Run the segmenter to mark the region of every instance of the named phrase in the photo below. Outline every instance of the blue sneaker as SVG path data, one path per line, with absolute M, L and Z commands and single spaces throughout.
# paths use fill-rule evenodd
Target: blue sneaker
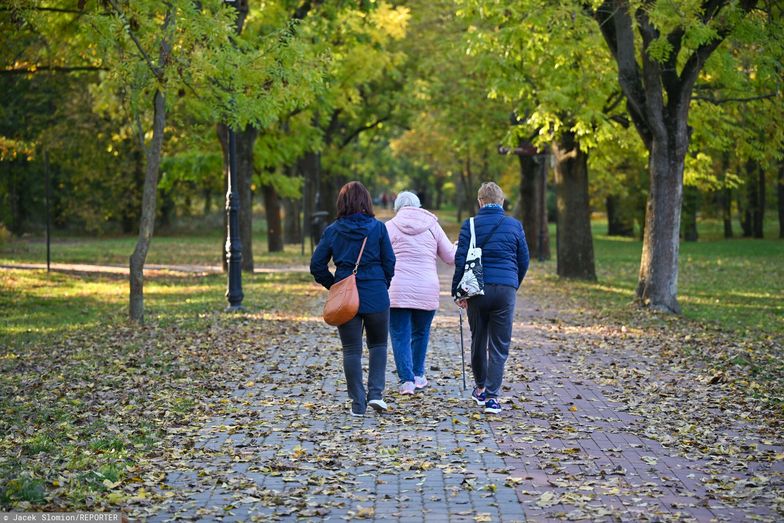
M 478 394 L 477 392 L 478 388 L 474 388 L 472 392 L 471 397 L 478 405 L 483 406 L 485 405 L 486 399 L 486 393 L 484 390 L 483 392 Z
M 491 398 L 486 400 L 485 404 L 485 408 L 484 413 L 492 413 L 497 414 L 501 412 L 502 410 L 501 406 L 495 398 Z

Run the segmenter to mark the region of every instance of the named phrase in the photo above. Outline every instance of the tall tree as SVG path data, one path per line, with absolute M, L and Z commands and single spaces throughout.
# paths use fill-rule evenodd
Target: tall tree
M 468 39 L 468 50 L 479 57 L 484 71 L 489 77 L 488 96 L 505 100 L 514 107 L 518 122 L 511 130 L 507 143 L 511 151 L 520 140 L 531 140 L 536 147 L 552 151 L 555 162 L 555 184 L 557 204 L 557 268 L 559 276 L 592 280 L 596 278 L 590 218 L 591 214 L 588 179 L 588 154 L 602 143 L 614 141 L 619 128 L 613 118 L 619 116 L 618 97 L 609 81 L 612 73 L 608 65 L 609 58 L 603 49 L 591 21 L 582 16 L 576 6 L 561 3 L 543 8 L 535 2 L 524 2 L 515 9 L 478 0 L 463 0 L 463 13 L 474 25 Z
M 689 111 L 694 90 L 700 72 L 708 59 L 757 4 L 757 0 L 705 0 L 692 5 L 685 11 L 676 3 L 659 1 L 631 2 L 624 0 L 608 0 L 593 6 L 586 2 L 586 7 L 595 19 L 618 67 L 618 82 L 626 99 L 628 113 L 649 153 L 650 189 L 647 206 L 642 257 L 636 294 L 639 301 L 653 309 L 677 313 L 681 310 L 677 298 L 679 241 L 684 163 L 690 140 Z
M 113 87 L 112 92 L 125 92 L 136 121 L 140 140 L 146 148 L 146 169 L 139 239 L 130 261 L 131 275 L 130 318 L 135 321 L 143 322 L 143 268 L 154 227 L 157 182 L 163 144 L 167 109 L 179 98 L 186 98 L 188 104 L 206 119 L 221 121 L 240 129 L 250 125 L 269 125 L 283 112 L 291 110 L 312 95 L 311 86 L 319 81 L 318 73 L 302 72 L 298 67 L 303 54 L 296 44 L 274 40 L 261 47 L 252 47 L 235 35 L 232 24 L 237 11 L 216 0 L 195 3 L 190 0 L 146 1 L 133 2 L 108 0 L 108 17 L 102 6 L 87 6 L 92 9 L 89 27 L 97 42 L 108 74 L 104 82 Z M 147 146 L 143 121 L 151 120 L 152 138 Z

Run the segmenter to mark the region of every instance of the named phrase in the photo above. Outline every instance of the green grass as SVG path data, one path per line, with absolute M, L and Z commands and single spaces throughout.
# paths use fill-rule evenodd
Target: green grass
M 52 263 L 70 263 L 108 265 L 127 267 L 129 258 L 135 247 L 136 237 L 127 236 L 107 238 L 56 237 L 52 240 L 50 250 Z M 224 244 L 220 234 L 193 236 L 163 236 L 153 238 L 146 262 L 150 264 L 196 265 L 219 266 Z M 25 239 L 0 244 L 0 264 L 17 262 L 32 263 L 46 263 L 46 245 L 44 240 L 40 238 Z M 309 257 L 309 242 L 306 242 L 306 256 L 301 256 L 301 245 L 287 245 L 283 253 L 269 253 L 266 248 L 266 237 L 254 237 L 253 248 L 255 265 L 305 264 Z
M 34 342 L 79 331 L 99 329 L 104 325 L 123 324 L 127 318 L 128 284 L 125 276 L 93 274 L 47 273 L 42 270 L 1 270 L 0 276 L 0 338 L 10 346 Z M 203 276 L 161 276 L 145 279 L 145 320 L 162 325 L 178 324 L 191 325 L 199 322 L 204 317 L 223 310 L 227 304 L 225 296 L 226 277 L 218 274 Z M 243 274 L 244 305 L 251 311 L 266 310 L 286 306 L 288 299 L 312 292 L 312 278 L 308 273 Z
M 685 317 L 714 324 L 730 330 L 755 331 L 762 333 L 784 333 L 784 241 L 776 239 L 736 239 L 727 240 L 709 240 L 681 243 L 679 264 L 678 297 Z M 567 293 L 588 305 L 620 311 L 633 302 L 639 268 L 642 244 L 639 240 L 630 238 L 608 237 L 604 223 L 594 222 L 593 230 L 597 283 L 570 281 Z M 556 281 L 554 255 L 552 260 L 545 262 L 543 268 L 549 279 Z M 555 231 L 551 225 L 551 242 L 554 243 Z

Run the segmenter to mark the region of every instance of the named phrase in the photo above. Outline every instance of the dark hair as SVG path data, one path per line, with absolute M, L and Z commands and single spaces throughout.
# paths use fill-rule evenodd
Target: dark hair
M 337 216 L 338 218 L 358 213 L 363 213 L 372 217 L 375 216 L 373 209 L 372 200 L 369 192 L 361 182 L 353 181 L 344 185 L 340 191 L 337 200 Z

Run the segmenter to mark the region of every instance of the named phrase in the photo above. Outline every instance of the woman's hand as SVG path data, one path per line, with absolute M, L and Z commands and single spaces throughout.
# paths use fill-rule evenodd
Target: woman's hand
M 457 300 L 456 303 L 460 309 L 466 309 L 468 300 L 466 299 L 459 299 L 461 300 Z

